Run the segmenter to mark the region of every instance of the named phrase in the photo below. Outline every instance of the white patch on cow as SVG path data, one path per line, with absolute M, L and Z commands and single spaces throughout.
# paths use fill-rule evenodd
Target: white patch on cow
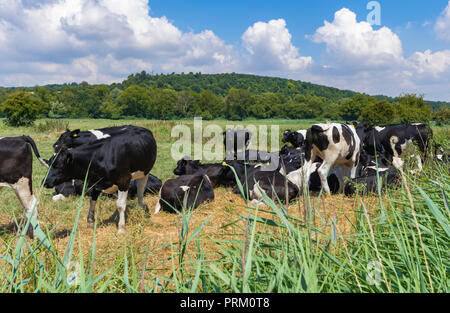
M 437 156 L 436 154 L 436 157 L 439 161 L 443 161 L 443 155 L 442 154 L 438 154 Z
M 1 140 L 6 137 L 0 137 L 0 141 Z
M 118 199 L 116 203 L 117 204 L 117 208 L 119 212 L 118 234 L 122 234 L 126 233 L 125 218 L 126 202 L 128 194 L 128 191 L 120 191 L 119 189 L 118 195 Z
M 414 123 L 411 125 L 416 126 L 421 126 L 425 124 L 421 123 Z
M 60 194 L 54 196 L 53 195 L 52 200 L 56 202 L 62 200 L 66 199 L 66 197 L 64 195 Z
M 184 190 L 183 191 L 183 192 L 187 192 L 190 188 L 189 186 L 180 186 L 180 189 Z
M 98 140 L 107 138 L 112 137 L 108 134 L 105 134 L 102 132 L 98 130 L 89 130 Z
M 155 207 L 155 211 L 154 214 L 158 214 L 159 213 L 161 209 L 161 205 L 160 203 L 162 188 L 163 188 L 162 186 L 159 192 L 158 201 Z
M 383 168 L 379 167 L 378 170 L 380 172 L 384 172 L 388 170 L 390 168 L 385 167 L 387 168 Z M 375 171 L 377 170 L 376 166 L 369 166 L 366 168 L 374 170 Z
M 380 132 L 384 130 L 386 128 L 384 127 L 376 126 L 375 129 L 377 132 Z

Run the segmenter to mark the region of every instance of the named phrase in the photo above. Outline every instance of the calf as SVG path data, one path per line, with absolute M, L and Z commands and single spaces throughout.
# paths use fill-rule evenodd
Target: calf
M 308 182 L 313 169 L 312 165 L 317 155 L 323 160 L 321 167 L 317 169 L 321 182 L 322 187 L 327 194 L 331 194 L 327 179 L 329 169 L 339 164 L 342 174 L 338 176 L 339 180 L 339 192 L 343 192 L 344 183 L 343 178 L 345 167 L 351 168 L 351 178 L 355 178 L 357 166 L 359 161 L 360 149 L 360 138 L 355 128 L 351 125 L 332 123 L 327 124 L 318 124 L 314 125 L 307 131 L 305 149 L 305 158 L 306 162 L 303 168 L 303 182 Z
M 302 130 L 294 131 L 286 130 L 283 135 L 282 142 L 285 143 L 291 143 L 293 147 L 298 148 L 299 148 L 303 146 L 305 142 L 307 130 Z
M 159 213 L 161 209 L 170 213 L 180 212 L 184 209 L 192 208 L 193 209 L 197 208 L 201 203 L 214 200 L 214 194 L 213 187 L 207 175 L 199 174 L 195 174 L 193 175 L 183 175 L 175 179 L 170 179 L 164 183 L 159 193 L 159 200 L 155 208 L 155 214 Z
M 32 150 L 40 163 L 47 167 L 47 165 L 41 158 L 33 139 L 27 136 L 22 136 L 20 137 L 6 137 L 0 138 L 0 189 L 3 187 L 9 187 L 13 189 L 22 205 L 27 216 L 31 214 L 38 221 L 38 205 L 37 200 L 32 191 Z M 29 233 L 30 237 L 34 237 L 34 232 L 32 228 L 30 228 Z
M 58 154 L 52 156 L 50 160 L 51 168 L 45 183 L 45 187 L 50 188 L 72 179 L 84 179 L 87 175 L 87 185 L 91 187 L 91 203 L 88 216 L 88 226 L 92 227 L 94 223 L 95 205 L 99 195 L 102 191 L 109 194 L 114 193 L 118 190 L 117 206 L 119 211 L 119 218 L 118 233 L 125 233 L 125 212 L 129 186 L 132 180 L 139 180 L 137 191 L 139 205 L 144 208 L 143 199 L 144 191 L 147 184 L 149 173 L 155 163 L 157 151 L 157 145 L 152 133 L 148 129 L 132 126 L 134 127 L 120 134 L 102 139 L 93 141 L 69 150 L 65 146 L 61 148 Z
M 236 154 L 238 149 L 245 149 L 249 145 L 251 138 L 251 133 L 247 130 L 236 130 L 228 129 L 222 133 L 224 136 L 224 144 L 226 152 L 227 160 L 233 160 Z
M 433 136 L 432 130 L 425 124 L 401 124 L 397 125 L 388 125 L 373 127 L 369 127 L 362 125 L 357 125 L 356 129 L 363 129 L 364 133 L 364 137 L 362 141 L 362 145 L 364 150 L 373 156 L 377 153 L 380 153 L 392 163 L 397 169 L 402 170 L 403 164 L 403 159 L 408 149 L 411 148 L 414 150 L 413 144 L 417 144 L 424 157 L 426 157 L 428 147 Z M 420 155 L 414 153 L 418 163 L 417 165 L 418 169 L 411 172 L 415 173 L 422 170 L 422 161 Z

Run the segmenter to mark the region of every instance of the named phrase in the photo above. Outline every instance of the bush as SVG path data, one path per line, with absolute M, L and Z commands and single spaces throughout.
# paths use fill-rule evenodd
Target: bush
M 441 107 L 439 110 L 434 113 L 434 115 L 433 119 L 439 127 L 440 126 L 449 125 L 450 123 L 450 107 Z
M 16 127 L 32 125 L 38 117 L 46 108 L 45 104 L 40 100 L 34 97 L 30 93 L 24 92 L 17 92 L 10 95 L 3 103 L 1 107 L 1 111 L 5 114 L 6 118 L 5 124 Z
M 361 122 L 371 126 L 387 124 L 394 123 L 396 119 L 395 116 L 395 105 L 386 101 L 376 101 L 378 102 L 373 102 L 366 105 L 362 111 L 359 120 Z

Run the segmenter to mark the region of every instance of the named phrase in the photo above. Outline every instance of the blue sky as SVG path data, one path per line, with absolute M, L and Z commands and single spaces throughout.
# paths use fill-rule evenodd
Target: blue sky
M 271 0 L 182 1 L 142 0 L 0 0 L 0 86 L 30 86 L 39 84 L 87 81 L 91 83 L 108 83 L 124 79 L 131 73 L 143 70 L 158 72 L 200 72 L 209 73 L 238 72 L 290 78 L 373 94 L 396 96 L 402 93 L 423 93 L 428 100 L 450 100 L 450 0 L 422 1 L 379 1 L 381 9 L 381 26 L 372 26 L 366 23 L 368 0 L 327 1 Z

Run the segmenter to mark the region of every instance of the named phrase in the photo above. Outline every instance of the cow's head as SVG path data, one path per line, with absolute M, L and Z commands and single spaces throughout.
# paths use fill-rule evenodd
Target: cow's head
M 195 173 L 199 168 L 200 170 L 200 161 L 197 160 L 193 161 L 186 158 L 183 158 L 177 162 L 177 166 L 174 170 L 173 173 L 178 176 L 184 175 L 191 174 Z
M 74 141 L 79 135 L 80 131 L 79 129 L 72 131 L 71 132 L 68 128 L 66 130 L 53 145 L 54 150 L 56 153 L 60 151 L 63 147 L 67 147 L 69 148 L 73 147 Z
M 295 147 L 301 147 L 303 144 L 305 140 L 305 139 L 301 133 L 294 131 L 286 130 L 283 135 L 282 142 L 285 143 L 290 143 Z
M 65 148 L 61 148 L 59 152 L 53 155 L 48 162 L 50 166 L 50 169 L 47 177 L 43 185 L 47 188 L 53 188 L 58 185 L 71 180 L 73 178 L 71 174 L 71 170 L 73 166 L 73 158 L 70 151 Z

